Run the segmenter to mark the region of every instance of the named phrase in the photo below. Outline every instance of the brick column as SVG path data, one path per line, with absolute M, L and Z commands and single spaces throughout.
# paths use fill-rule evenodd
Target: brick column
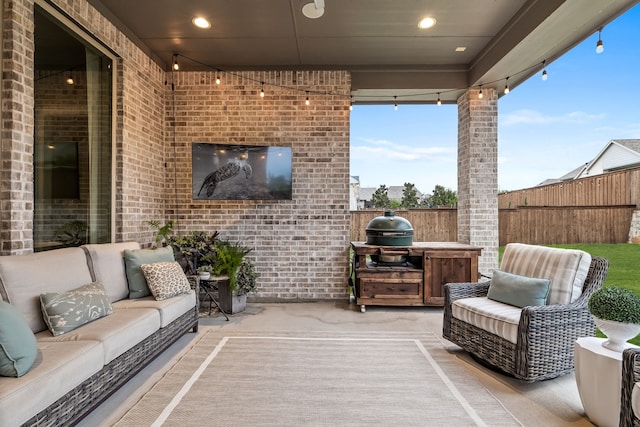
M 1 123 L 2 127 L 0 155 L 1 159 L 0 200 L 0 251 L 1 255 L 18 254 L 32 252 L 33 244 L 33 142 L 34 126 L 33 65 L 34 50 L 33 29 L 33 0 L 4 0 L 2 4 L 2 87 L 1 91 L 2 105 Z
M 499 243 L 497 165 L 497 92 L 492 89 L 483 89 L 483 99 L 478 98 L 479 89 L 470 89 L 458 99 L 458 238 L 458 242 L 478 246 L 484 248 L 478 264 L 481 273 L 488 274 L 498 266 L 498 247 Z

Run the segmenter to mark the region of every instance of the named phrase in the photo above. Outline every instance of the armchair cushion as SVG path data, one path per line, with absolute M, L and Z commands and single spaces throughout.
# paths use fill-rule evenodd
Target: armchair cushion
M 517 343 L 517 336 L 519 323 L 521 316 L 521 308 L 495 301 L 485 297 L 472 297 L 459 299 L 453 302 L 451 307 L 453 317 L 491 333 L 513 343 Z
M 635 383 L 633 386 L 631 397 L 631 408 L 633 412 L 634 417 L 640 419 L 640 383 Z
M 517 243 L 511 243 L 506 246 L 500 267 L 502 271 L 534 278 L 546 278 L 550 280 L 550 289 L 546 304 L 567 304 L 576 300 L 580 297 L 588 273 L 592 258 L 589 253 L 579 250 L 555 248 Z
M 490 299 L 508 304 L 518 307 L 545 305 L 549 292 L 550 280 L 547 279 L 533 278 L 522 276 L 498 270 L 494 270 L 487 297 Z

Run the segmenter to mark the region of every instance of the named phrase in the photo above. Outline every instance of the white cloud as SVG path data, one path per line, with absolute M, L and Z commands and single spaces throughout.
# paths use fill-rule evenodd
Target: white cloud
M 351 157 L 359 159 L 367 159 L 371 160 L 372 157 L 388 160 L 404 160 L 408 161 L 421 160 L 430 160 L 436 158 L 445 161 L 450 161 L 449 156 L 456 162 L 456 149 L 451 147 L 431 146 L 433 147 L 415 146 L 400 144 L 387 140 L 379 140 L 362 138 L 358 140 L 365 143 L 364 145 L 358 144 L 351 145 Z
M 607 114 L 590 114 L 580 111 L 571 112 L 561 115 L 554 116 L 552 115 L 546 115 L 537 110 L 525 109 L 521 109 L 500 115 L 500 124 L 506 126 L 521 124 L 543 124 L 566 123 L 575 124 L 588 123 L 595 120 L 599 120 L 605 118 Z

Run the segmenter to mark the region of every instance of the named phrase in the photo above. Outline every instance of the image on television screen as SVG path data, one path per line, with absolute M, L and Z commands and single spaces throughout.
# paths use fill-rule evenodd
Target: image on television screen
M 281 146 L 264 146 L 205 143 L 193 142 L 192 147 L 192 191 L 194 200 L 249 200 L 292 199 L 292 152 L 291 147 Z

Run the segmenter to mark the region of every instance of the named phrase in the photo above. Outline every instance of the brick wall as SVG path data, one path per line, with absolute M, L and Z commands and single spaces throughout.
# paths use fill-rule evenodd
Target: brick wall
M 33 247 L 32 229 L 33 225 L 33 139 L 34 127 L 33 104 L 33 58 L 34 54 L 33 31 L 33 0 L 3 0 L 2 5 L 2 113 L 1 118 L 2 128 L 0 156 L 0 253 L 5 254 L 19 254 L 31 252 Z
M 458 99 L 458 242 L 484 247 L 479 263 L 479 270 L 486 274 L 498 267 L 498 216 L 497 153 L 498 149 L 497 132 L 497 95 L 495 89 L 484 89 L 482 99 L 478 98 L 479 89 L 471 89 Z
M 168 85 L 166 89 L 166 110 L 168 158 L 166 198 L 168 208 L 167 219 L 177 219 L 180 231 L 193 230 L 219 231 L 223 238 L 241 242 L 255 249 L 250 255 L 256 263 L 256 269 L 261 274 L 257 297 L 268 299 L 320 299 L 347 298 L 348 251 L 350 226 L 349 207 L 349 105 L 350 75 L 345 72 L 238 72 L 222 74 L 222 84 L 215 85 L 216 72 L 177 72 L 173 74 L 175 91 Z M 293 200 L 262 201 L 192 200 L 191 161 L 192 142 L 255 145 L 292 146 Z M 264 99 L 259 97 L 261 82 L 266 82 Z M 310 106 L 305 105 L 306 92 L 309 88 Z

